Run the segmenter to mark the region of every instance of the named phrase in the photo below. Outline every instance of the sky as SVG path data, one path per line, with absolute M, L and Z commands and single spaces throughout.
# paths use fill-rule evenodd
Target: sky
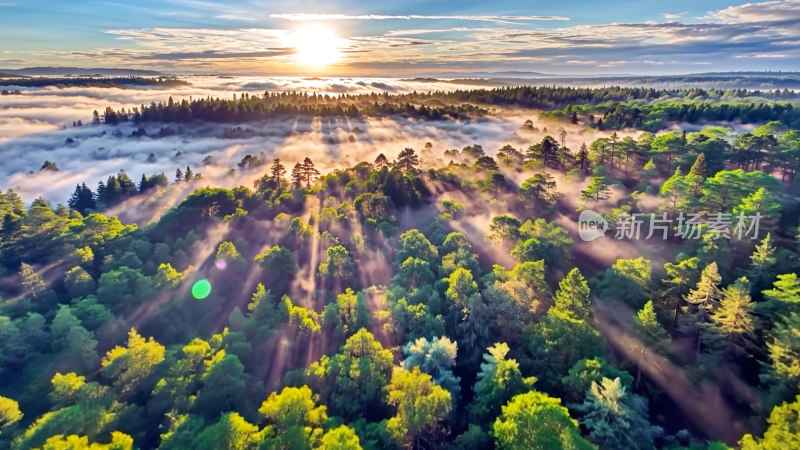
M 542 1 L 496 0 L 491 1 L 345 0 L 308 1 L 120 0 L 67 2 L 60 0 L 0 0 L 0 69 L 39 66 L 116 67 L 158 70 L 173 73 L 221 73 L 267 75 L 419 76 L 452 73 L 519 71 L 552 74 L 667 74 L 724 71 L 774 70 L 800 71 L 800 0 L 788 0 L 750 3 L 716 0 L 643 0 L 632 2 L 597 0 Z

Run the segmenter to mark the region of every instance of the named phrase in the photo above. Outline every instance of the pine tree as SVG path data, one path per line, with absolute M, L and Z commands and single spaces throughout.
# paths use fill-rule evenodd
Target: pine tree
M 746 273 L 748 278 L 752 281 L 754 292 L 759 292 L 771 282 L 774 278 L 774 274 L 773 267 L 777 261 L 774 255 L 776 248 L 771 245 L 772 241 L 770 232 L 767 234 L 758 246 L 757 245 L 753 253 L 750 257 L 750 266 Z
M 608 198 L 611 192 L 605 176 L 593 176 L 591 182 L 587 187 L 587 188 L 581 191 L 581 200 L 593 200 L 596 204 L 599 200 L 603 200 Z
M 689 178 L 692 182 L 690 186 L 691 194 L 696 197 L 700 197 L 702 193 L 702 186 L 706 176 L 706 162 L 704 153 L 699 153 L 689 172 Z
M 301 171 L 303 178 L 306 182 L 308 188 L 310 188 L 311 181 L 321 173 L 315 168 L 313 163 L 309 157 L 306 157 L 303 162 L 301 166 Z
M 183 171 L 179 168 L 177 170 L 176 168 L 175 182 L 177 183 L 182 181 L 184 177 L 183 175 Z
M 771 229 L 775 227 L 780 216 L 781 205 L 770 191 L 763 188 L 759 188 L 754 192 L 741 200 L 740 204 L 733 208 L 733 213 L 734 221 L 738 220 L 738 217 L 742 216 L 751 220 L 758 215 L 759 217 L 759 229 Z
M 386 166 L 390 163 L 389 162 L 385 155 L 381 152 L 376 158 L 374 162 L 374 166 L 379 170 L 385 166 Z
M 679 166 L 670 178 L 665 181 L 660 190 L 660 195 L 668 200 L 670 207 L 670 211 L 675 211 L 675 209 L 685 204 L 690 187 L 687 183 L 682 175 Z
M 144 192 L 148 187 L 147 178 L 145 174 L 143 173 L 141 177 L 140 182 L 138 186 L 138 188 L 140 192 Z
M 720 297 L 719 284 L 721 280 L 716 262 L 711 262 L 702 272 L 696 288 L 691 291 L 683 298 L 697 309 L 692 315 L 693 321 L 690 325 L 696 335 L 696 354 L 699 355 L 702 341 L 700 335 L 700 330 L 708 321 L 710 312 L 713 307 L 714 303 L 718 302 Z
M 32 298 L 36 299 L 37 295 L 41 293 L 46 288 L 46 284 L 40 275 L 28 264 L 22 263 L 20 267 L 20 274 L 22 281 L 22 286 L 24 290 L 29 292 Z
M 800 379 L 800 314 L 792 313 L 783 318 L 775 327 L 772 332 L 772 341 L 767 345 L 771 362 L 770 371 L 765 376 L 771 381 L 776 381 L 790 385 L 795 391 Z
M 670 339 L 670 335 L 658 322 L 652 300 L 649 300 L 637 313 L 633 320 L 633 328 L 642 343 L 641 350 L 642 355 L 649 354 L 653 352 L 660 353 L 667 349 Z M 638 387 L 641 379 L 641 368 L 647 362 L 640 360 L 637 364 L 636 386 Z
M 609 146 L 610 166 L 612 170 L 614 167 L 614 158 L 617 153 L 617 148 L 618 136 L 616 132 L 613 132 L 611 136 L 608 139 Z
M 413 171 L 419 164 L 419 159 L 415 152 L 412 148 L 406 148 L 400 152 L 398 156 L 397 163 L 400 168 L 406 171 Z
M 294 165 L 292 170 L 291 175 L 292 182 L 295 188 L 300 188 L 303 180 L 303 170 L 302 166 L 299 162 Z
M 123 200 L 131 197 L 137 194 L 138 192 L 135 182 L 130 178 L 124 170 L 120 170 L 116 177 L 119 188 L 118 199 Z
M 650 429 L 650 424 L 647 419 L 647 404 L 645 398 L 628 392 L 626 387 L 622 385 L 620 378 L 611 379 L 603 378 L 600 383 L 593 381 L 583 405 L 576 405 L 576 409 L 585 414 L 581 422 L 590 431 L 589 439 L 603 449 L 653 449 L 653 440 Z
M 664 343 L 669 341 L 669 335 L 659 322 L 658 322 L 652 300 L 649 300 L 637 313 L 633 320 L 633 326 L 635 331 L 647 346 L 659 348 L 664 348 Z
M 573 318 L 590 322 L 592 318 L 592 314 L 589 299 L 590 289 L 585 279 L 578 268 L 573 268 L 561 281 L 555 295 L 555 303 L 553 309 Z
M 795 273 L 777 275 L 777 280 L 773 282 L 773 289 L 761 291 L 765 301 L 759 303 L 757 307 L 760 315 L 769 316 L 775 316 L 779 314 L 786 315 L 793 313 L 800 313 L 800 277 Z
M 186 168 L 186 171 L 184 175 L 184 180 L 187 181 L 191 181 L 193 178 L 193 173 L 190 167 L 188 165 Z
M 678 317 L 682 304 L 682 299 L 688 292 L 691 285 L 695 284 L 698 276 L 698 265 L 700 261 L 698 257 L 692 257 L 671 263 L 667 262 L 664 266 L 667 276 L 662 282 L 666 285 L 666 301 L 670 308 L 673 314 L 673 318 L 670 330 L 673 330 L 677 324 Z
M 95 200 L 96 204 L 102 204 L 104 200 L 107 196 L 107 189 L 105 184 L 103 181 L 99 181 L 97 189 L 95 195 Z
M 575 162 L 576 167 L 581 171 L 588 174 L 590 165 L 588 149 L 584 142 L 576 155 Z
M 281 163 L 280 158 L 275 158 L 271 167 L 270 174 L 271 172 L 271 178 L 276 188 L 280 189 L 285 183 L 284 177 L 286 173 L 286 169 Z
M 85 216 L 88 212 L 96 208 L 96 203 L 92 191 L 87 187 L 85 183 L 80 184 L 82 185 L 76 185 L 76 188 L 72 195 L 68 201 L 68 205 L 71 211 L 77 211 Z
M 752 336 L 755 330 L 755 323 L 752 312 L 755 306 L 750 297 L 750 285 L 746 277 L 743 277 L 724 289 L 719 305 L 710 316 L 715 334 L 725 340 L 723 355 L 728 359 L 732 357 L 734 352 L 742 352 L 748 338 Z

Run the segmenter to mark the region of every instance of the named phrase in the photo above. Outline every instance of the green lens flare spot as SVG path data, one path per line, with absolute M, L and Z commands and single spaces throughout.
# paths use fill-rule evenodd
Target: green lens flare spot
M 210 295 L 211 291 L 211 285 L 209 281 L 205 279 L 202 279 L 194 283 L 192 287 L 192 296 L 197 300 L 204 299 Z

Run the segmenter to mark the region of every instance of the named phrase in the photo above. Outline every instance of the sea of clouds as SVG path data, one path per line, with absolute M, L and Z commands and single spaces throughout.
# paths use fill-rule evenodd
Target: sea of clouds
M 91 125 L 92 111 L 103 111 L 107 105 L 117 110 L 167 100 L 170 96 L 176 101 L 207 96 L 230 98 L 235 94 L 261 95 L 266 91 L 302 91 L 333 95 L 370 93 L 448 90 L 484 87 L 438 80 L 369 79 L 365 78 L 288 78 L 188 76 L 189 85 L 176 87 L 118 88 L 18 88 L 23 94 L 0 96 L 0 153 L 4 161 L 0 168 L 0 188 L 14 188 L 28 202 L 40 196 L 54 203 L 65 203 L 77 183 L 85 182 L 93 189 L 110 175 L 124 169 L 136 182 L 144 174 L 164 173 L 172 180 L 177 169 L 191 166 L 193 171 L 203 173 L 204 184 L 228 187 L 250 185 L 261 173 L 229 175 L 246 153 L 270 159 L 281 158 L 288 167 L 308 156 L 324 171 L 372 160 L 381 152 L 392 160 L 405 146 L 420 150 L 428 141 L 433 144 L 434 160 L 427 163 L 447 163 L 442 154 L 448 149 L 480 143 L 490 155 L 507 143 L 523 149 L 541 139 L 545 133 L 535 133 L 519 128 L 529 118 L 542 128 L 547 125 L 539 122 L 536 110 L 495 110 L 484 118 L 467 121 L 431 121 L 396 118 L 337 119 L 319 118 L 277 119 L 264 122 L 230 125 L 204 124 L 180 125 L 181 133 L 165 137 L 155 137 L 163 126 L 178 128 L 176 124 L 142 124 L 150 136 L 139 138 L 129 137 L 138 126 L 128 122 L 117 126 Z M 577 129 L 569 130 L 572 145 L 589 142 L 599 136 Z M 253 131 L 247 138 L 224 138 L 224 129 L 237 126 Z M 56 172 L 38 170 L 46 160 L 55 162 L 60 170 Z M 564 124 L 551 124 L 550 134 L 556 136 L 556 127 Z M 214 161 L 213 166 L 202 163 L 209 155 Z M 77 120 L 83 120 L 84 127 L 71 126 Z

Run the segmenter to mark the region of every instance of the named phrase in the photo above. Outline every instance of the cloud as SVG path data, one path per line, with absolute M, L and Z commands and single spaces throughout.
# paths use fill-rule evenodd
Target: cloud
M 36 65 L 50 61 L 69 61 L 73 65 L 95 66 L 99 63 L 183 73 L 212 73 L 307 74 L 309 69 L 295 63 L 290 38 L 292 25 L 284 21 L 341 21 L 382 22 L 365 26 L 356 23 L 343 27 L 329 26 L 341 33 L 340 63 L 316 69 L 315 74 L 340 75 L 352 74 L 365 75 L 429 75 L 441 71 L 451 72 L 521 70 L 557 72 L 570 67 L 586 72 L 606 73 L 626 60 L 626 72 L 650 72 L 657 66 L 674 66 L 673 72 L 698 63 L 712 62 L 716 70 L 736 70 L 744 59 L 758 60 L 759 68 L 793 70 L 800 64 L 800 0 L 787 0 L 745 4 L 709 12 L 703 18 L 687 20 L 684 13 L 662 13 L 668 21 L 656 20 L 636 23 L 542 24 L 541 20 L 568 20 L 560 16 L 508 15 L 413 15 L 279 13 L 226 10 L 226 14 L 257 19 L 273 27 L 209 28 L 185 28 L 163 27 L 140 29 L 110 29 L 105 31 L 123 44 L 115 48 L 104 47 L 79 51 L 14 51 L 14 66 L 30 61 Z M 441 21 L 462 22 L 456 27 L 443 27 Z M 593 61 L 597 63 L 578 64 L 573 61 Z M 210 11 L 210 4 L 198 3 Z
M 294 21 L 317 21 L 340 20 L 450 20 L 471 21 L 505 23 L 520 21 L 569 21 L 570 17 L 560 16 L 512 15 L 505 16 L 485 15 L 388 15 L 366 14 L 358 15 L 336 14 L 292 13 L 281 13 L 279 14 L 270 14 L 270 18 Z
M 794 0 L 785 0 L 781 1 L 774 1 L 755 3 L 746 3 L 742 5 L 728 7 L 722 10 L 709 12 L 706 17 L 720 20 L 726 23 L 772 22 L 796 21 L 800 20 L 800 1 Z

